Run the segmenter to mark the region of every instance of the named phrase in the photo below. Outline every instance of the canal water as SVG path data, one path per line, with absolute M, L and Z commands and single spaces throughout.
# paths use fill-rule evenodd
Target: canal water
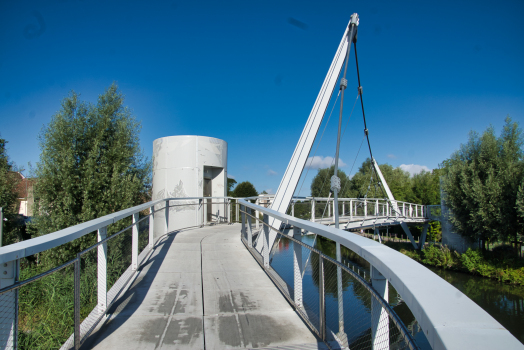
M 524 287 L 506 285 L 487 279 L 463 273 L 430 268 L 434 272 L 453 285 L 485 310 L 512 333 L 519 340 L 524 344 Z M 430 350 L 431 348 L 423 332 L 407 306 L 391 284 L 390 286 L 389 295 L 389 303 L 407 327 L 422 350 Z M 275 249 L 271 265 L 280 275 L 288 285 L 293 286 L 293 270 L 289 268 L 293 253 L 293 242 L 282 237 Z M 362 293 L 354 283 L 344 283 L 344 300 L 354 304 L 354 310 L 345 311 L 344 318 L 353 319 L 370 307 L 365 301 Z M 344 264 L 369 282 L 369 263 L 351 251 L 343 248 L 342 252 Z M 313 235 L 302 236 L 302 242 L 318 249 L 328 256 L 335 257 L 335 246 L 334 242 L 324 240 L 320 241 L 315 240 Z M 313 300 L 318 297 L 318 288 L 312 279 L 304 278 L 304 297 L 308 296 Z M 337 304 L 336 292 L 332 293 L 326 292 L 326 307 L 336 308 Z M 303 261 L 309 263 L 306 267 L 306 275 L 312 273 L 311 265 L 317 263 L 303 254 Z M 329 327 L 336 329 L 338 321 L 325 317 Z M 314 312 L 318 312 L 312 301 Z

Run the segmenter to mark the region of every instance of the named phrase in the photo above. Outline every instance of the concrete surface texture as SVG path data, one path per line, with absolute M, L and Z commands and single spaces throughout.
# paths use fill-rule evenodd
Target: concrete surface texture
M 140 267 L 135 279 L 127 290 L 109 310 L 107 318 L 83 345 L 82 349 L 229 349 L 234 348 L 299 349 L 325 349 L 325 345 L 315 337 L 281 294 L 240 241 L 240 224 L 211 226 L 169 234 L 159 242 L 149 258 Z
M 224 197 L 227 193 L 227 142 L 213 137 L 184 135 L 164 137 L 157 139 L 153 142 L 153 160 L 152 199 L 195 197 Z M 183 228 L 200 225 L 203 213 L 203 207 L 195 205 L 199 201 L 180 201 L 177 205 L 170 208 L 169 219 L 169 232 Z M 165 217 L 164 211 L 160 211 L 156 214 L 155 227 L 155 239 L 165 234 Z M 224 204 L 211 204 L 207 209 L 208 213 L 213 215 L 213 221 L 218 221 L 218 216 L 224 218 L 226 213 Z M 164 206 L 157 206 L 158 209 Z

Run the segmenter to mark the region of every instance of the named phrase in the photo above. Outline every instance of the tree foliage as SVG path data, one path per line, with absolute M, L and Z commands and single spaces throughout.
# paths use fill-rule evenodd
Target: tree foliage
M 258 196 L 258 193 L 252 183 L 248 181 L 244 181 L 244 182 L 239 183 L 235 188 L 233 192 L 233 197 L 243 198 L 255 196 Z
M 314 197 L 328 197 L 329 195 L 331 183 L 331 178 L 334 174 L 334 165 L 328 168 L 319 169 L 317 173 L 313 179 L 311 185 L 311 195 Z M 345 172 L 339 169 L 337 172 L 337 176 L 341 179 L 341 190 L 339 194 L 340 199 L 349 195 L 349 179 L 345 173 Z
M 42 235 L 106 215 L 138 204 L 147 200 L 150 186 L 150 163 L 145 159 L 139 146 L 139 133 L 141 126 L 123 104 L 124 98 L 114 83 L 99 97 L 96 105 L 80 101 L 79 95 L 73 92 L 62 101 L 61 108 L 48 125 L 44 126 L 40 134 L 41 157 L 36 169 L 38 180 L 35 186 L 35 217 L 33 229 L 36 229 L 36 235 Z M 48 252 L 47 258 L 55 262 L 71 259 L 77 251 L 94 243 L 94 235 L 89 235 Z
M 486 242 L 499 239 L 506 240 L 522 232 L 522 216 L 521 212 L 522 186 L 524 172 L 522 146 L 524 142 L 521 129 L 518 124 L 507 117 L 501 135 L 497 138 L 494 128 L 490 127 L 481 135 L 475 132 L 471 132 L 467 143 L 462 145 L 444 164 L 446 175 L 443 182 L 446 193 L 446 202 L 452 212 L 450 219 L 457 232 L 473 241 L 482 240 L 484 247 Z
M 0 223 L 0 224 L 4 225 L 4 234 L 3 243 L 8 244 L 13 243 L 15 239 L 14 231 L 15 229 L 15 222 L 17 211 L 17 203 L 18 193 L 17 195 L 18 178 L 16 175 L 13 163 L 9 159 L 6 148 L 7 140 L 0 138 L 0 207 L 2 207 L 4 217 L 8 221 Z
M 237 182 L 235 179 L 227 177 L 227 195 L 232 197 L 234 185 L 238 183 Z
M 440 204 L 440 193 L 439 176 L 441 170 L 436 169 L 431 172 L 423 172 L 410 177 L 409 173 L 398 167 L 394 168 L 388 164 L 381 164 L 379 167 L 386 181 L 396 200 L 412 202 L 418 204 L 431 205 Z M 367 158 L 362 164 L 359 169 L 350 180 L 344 172 L 340 170 L 338 175 L 341 179 L 341 187 L 340 198 L 385 198 L 386 194 L 381 185 L 378 176 L 372 167 L 371 159 Z M 311 184 L 311 195 L 314 197 L 328 197 L 330 189 L 330 179 L 334 172 L 334 166 L 330 168 L 319 169 Z

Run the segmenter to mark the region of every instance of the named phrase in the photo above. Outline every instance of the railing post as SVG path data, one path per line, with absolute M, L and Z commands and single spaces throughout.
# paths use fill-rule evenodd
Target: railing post
M 321 339 L 324 340 L 326 339 L 325 308 L 325 301 L 324 278 L 324 263 L 323 258 L 319 253 L 319 334 Z
M 403 204 L 403 210 L 402 214 L 405 218 L 406 215 L 405 202 Z
M 248 247 L 252 248 L 252 217 L 249 215 L 252 215 L 253 210 L 251 208 L 247 207 L 246 206 L 247 216 L 247 235 Z M 256 218 L 255 221 L 257 221 Z
M 389 317 L 387 312 L 374 297 L 372 297 L 371 310 L 371 320 L 372 342 L 372 349 L 389 349 Z M 371 283 L 374 290 L 387 302 L 388 300 L 388 281 L 374 266 L 370 266 L 371 270 Z
M 291 206 L 291 216 L 294 217 L 295 217 L 294 211 L 295 207 L 295 203 L 296 202 L 292 201 Z
M 209 199 L 205 199 L 204 197 L 203 202 L 203 225 L 206 225 L 208 222 L 208 203 Z
M 236 221 L 239 222 L 240 222 L 240 213 L 239 215 L 240 209 L 240 205 L 237 198 L 236 200 L 235 198 L 236 208 Z
M 149 226 L 149 245 L 148 243 L 149 249 L 152 249 L 154 245 L 154 206 L 150 207 Z
M 258 210 L 255 210 L 255 216 L 257 219 L 255 221 L 255 226 L 258 230 L 259 226 L 259 219 L 258 221 L 260 214 Z M 259 205 L 259 199 L 256 200 L 256 205 Z
M 346 211 L 345 210 L 345 201 L 342 201 L 342 216 L 345 215 Z
M 303 308 L 302 283 L 302 274 L 303 270 L 302 253 L 302 246 L 294 242 L 293 241 L 294 261 L 294 302 L 297 308 Z M 295 225 L 293 228 L 293 237 L 297 240 L 301 240 L 301 229 Z
M 368 210 L 367 203 L 368 205 L 366 198 L 364 201 L 364 217 L 367 218 L 368 214 Z
M 316 203 L 315 199 L 312 199 L 311 202 L 311 221 L 314 222 L 315 222 L 315 217 Z
M 238 203 L 236 204 L 240 206 L 241 216 L 241 220 L 242 224 L 241 229 L 241 233 L 245 240 L 246 238 L 247 240 L 246 221 L 246 216 L 244 212 L 246 207 L 244 205 L 240 205 Z
M 228 223 L 231 224 L 231 201 L 228 197 L 226 204 L 227 220 Z
M 3 349 L 17 349 L 18 325 L 18 289 L 11 291 L 0 295 L 0 303 L 2 307 L 0 310 L 0 340 Z M 14 284 L 18 280 L 19 268 L 19 260 L 3 263 L 1 267 L 0 282 L 0 289 Z
M 341 267 L 337 265 L 337 294 L 338 304 L 339 332 L 338 334 L 340 339 L 347 339 L 344 330 L 344 318 L 343 295 L 342 271 Z M 336 242 L 336 258 L 338 262 L 342 263 L 341 248 L 341 244 L 338 242 Z
M 107 308 L 107 245 L 107 241 L 97 247 L 98 253 L 97 269 L 98 277 L 97 283 L 98 285 L 98 310 L 99 314 L 104 314 Z M 107 238 L 107 226 L 98 229 L 98 242 L 99 242 Z
M 132 270 L 136 271 L 138 266 L 138 229 L 139 213 L 134 213 L 132 216 L 133 227 L 132 228 Z
M 166 235 L 169 231 L 169 200 L 166 200 L 165 203 L 165 233 Z
M 328 207 L 328 217 L 331 217 L 331 204 L 330 206 L 329 199 L 326 203 L 326 204 Z
M 353 201 L 351 198 L 350 203 L 350 209 L 349 207 L 350 215 L 350 220 L 353 220 Z
M 78 252 L 76 259 L 74 263 L 74 346 L 75 350 L 78 350 L 80 347 L 81 334 L 80 333 L 80 292 L 81 262 L 81 257 Z
M 269 222 L 268 215 L 264 213 L 263 218 L 263 223 L 264 221 L 263 230 L 263 238 L 262 236 L 263 242 L 263 258 L 264 266 L 265 268 L 269 268 L 269 255 L 270 251 L 269 242 L 269 225 L 268 227 Z
M 378 206 L 379 204 L 378 198 L 375 202 L 375 216 L 378 216 L 379 212 Z

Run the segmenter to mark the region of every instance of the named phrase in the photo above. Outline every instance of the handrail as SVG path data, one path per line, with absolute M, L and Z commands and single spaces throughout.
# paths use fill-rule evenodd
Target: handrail
M 240 204 L 277 219 L 286 224 L 295 226 L 337 242 L 353 251 L 366 260 L 379 271 L 398 291 L 420 325 L 433 349 L 493 349 L 497 348 L 512 349 L 523 349 L 523 345 L 508 331 L 490 315 L 457 289 L 428 269 L 405 255 L 377 242 L 349 232 L 293 217 L 249 202 L 241 199 Z
M 169 201 L 211 199 L 228 199 L 232 197 L 185 197 L 183 198 L 168 198 L 155 200 L 133 207 L 120 211 L 106 215 L 102 217 L 79 224 L 51 233 L 34 238 L 9 245 L 0 247 L 0 264 L 12 261 L 36 254 L 43 251 L 48 250 L 72 241 L 122 219 L 131 215 L 165 202 Z

